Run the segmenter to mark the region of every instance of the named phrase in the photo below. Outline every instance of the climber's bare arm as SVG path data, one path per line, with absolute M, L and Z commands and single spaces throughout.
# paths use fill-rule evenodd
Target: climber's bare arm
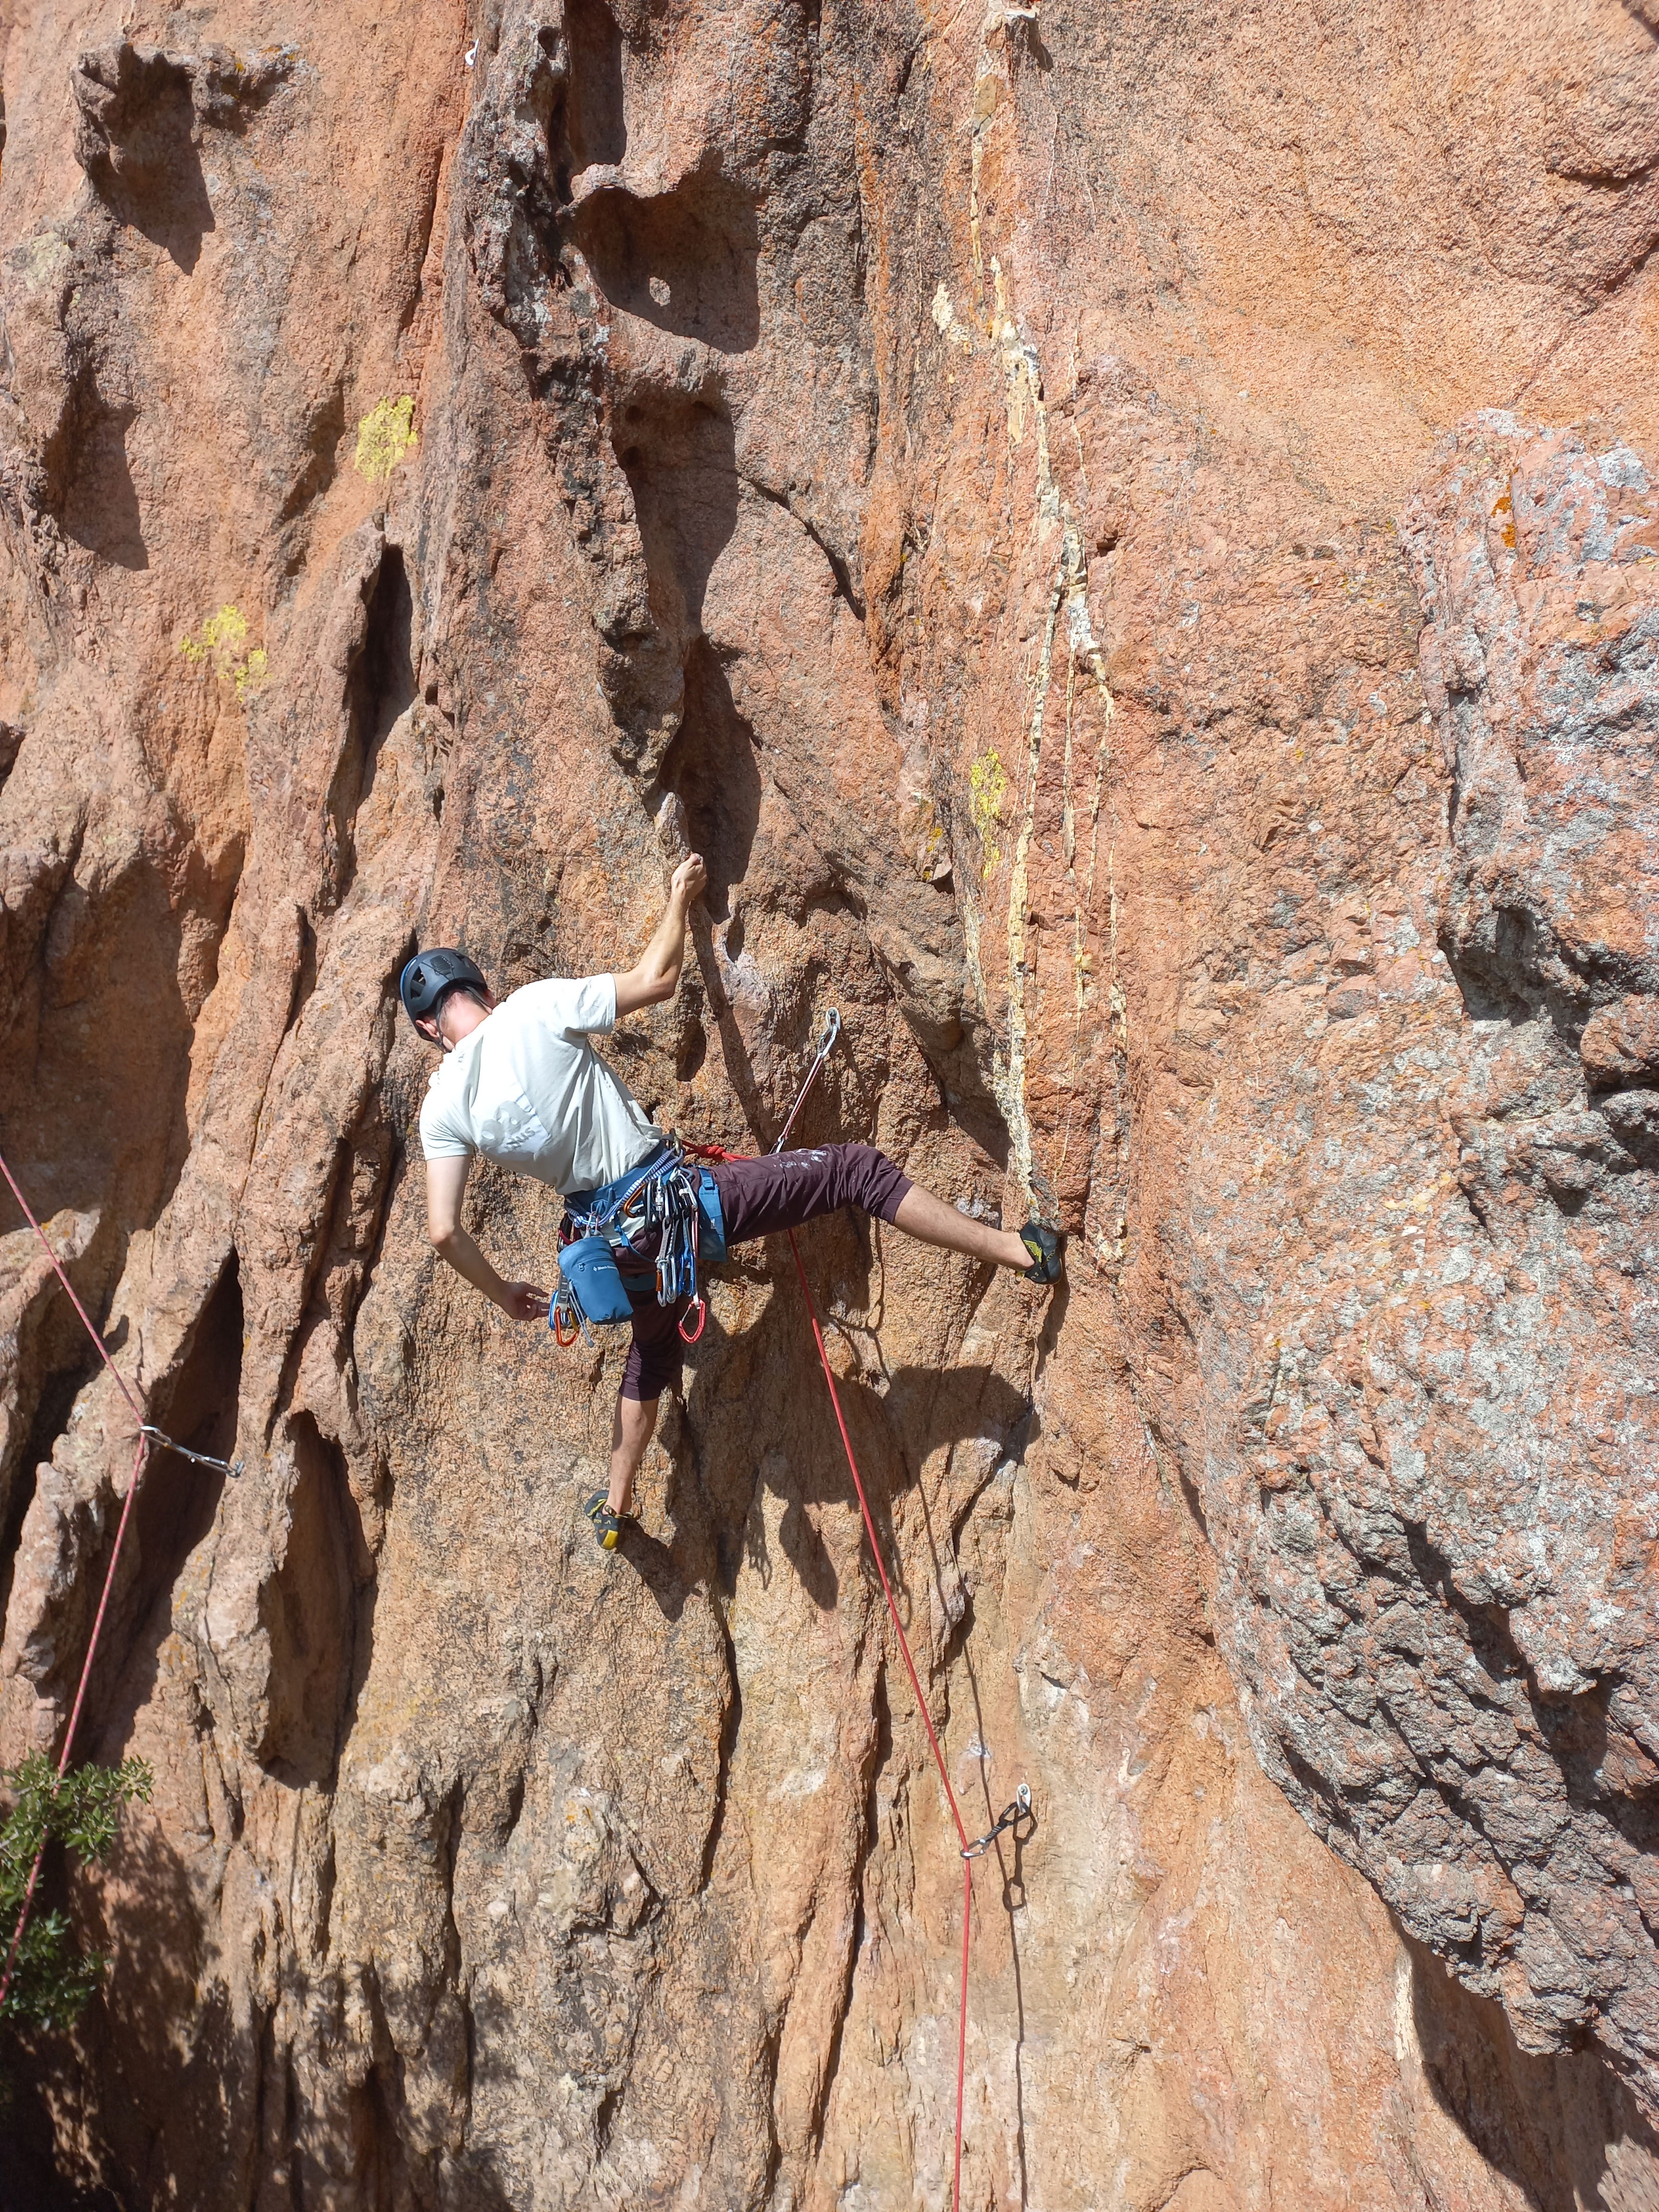
M 707 884 L 706 869 L 700 855 L 691 854 L 674 869 L 665 911 L 641 958 L 633 969 L 615 976 L 617 1018 L 646 1006 L 661 1003 L 672 998 L 680 981 L 689 909 Z
M 435 1249 L 458 1273 L 514 1318 L 529 1321 L 546 1316 L 550 1294 L 535 1285 L 501 1279 L 461 1223 L 462 1203 L 471 1159 L 465 1155 L 430 1159 L 426 1164 L 428 1237 Z

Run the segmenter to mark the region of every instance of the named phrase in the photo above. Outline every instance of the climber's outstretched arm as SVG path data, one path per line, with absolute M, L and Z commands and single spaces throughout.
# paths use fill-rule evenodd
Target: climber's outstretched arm
M 632 969 L 616 975 L 617 1015 L 619 1018 L 643 1006 L 661 1003 L 672 996 L 680 981 L 690 907 L 704 889 L 708 877 L 701 855 L 691 854 L 673 870 L 665 912 L 639 963 Z
M 534 1285 L 502 1279 L 460 1223 L 462 1203 L 471 1158 L 463 1155 L 433 1158 L 427 1162 L 427 1199 L 428 1236 L 438 1253 L 466 1279 L 514 1319 L 531 1320 L 545 1317 L 549 1308 L 549 1292 Z

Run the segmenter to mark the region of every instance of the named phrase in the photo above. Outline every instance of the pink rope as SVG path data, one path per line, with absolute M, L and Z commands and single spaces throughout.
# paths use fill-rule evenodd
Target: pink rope
M 143 1408 L 125 1379 L 122 1376 L 33 1212 L 28 1206 L 3 1156 L 0 1156 L 0 1171 L 45 1251 L 49 1261 L 100 1356 L 121 1391 L 136 1419 L 143 1426 Z

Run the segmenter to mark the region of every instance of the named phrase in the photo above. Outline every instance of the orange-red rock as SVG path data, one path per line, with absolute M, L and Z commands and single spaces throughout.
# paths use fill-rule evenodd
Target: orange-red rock
M 412 1124 L 426 1066 L 392 994 L 412 944 L 461 939 L 502 983 L 631 957 L 684 836 L 711 876 L 681 997 L 615 1041 L 617 1066 L 665 1122 L 736 1147 L 771 1140 L 834 1003 L 847 1032 L 801 1133 L 871 1137 L 969 1209 L 1048 1212 L 1072 1232 L 1069 1284 L 1054 1298 L 844 1224 L 806 1239 L 844 1393 L 955 1783 L 976 1823 L 1031 1782 L 1036 1830 L 979 1867 L 963 2204 L 1176 2212 L 1647 2204 L 1656 2187 L 1652 1198 L 1659 1139 L 1654 799 L 1659 21 L 1644 0 L 1193 7 L 635 0 L 104 14 L 41 0 L 6 23 L 0 219 L 0 1142 L 158 1423 L 246 1466 L 234 1483 L 160 1460 L 137 1502 L 85 1747 L 153 1761 L 156 1798 L 74 1903 L 112 1953 L 107 1991 L 74 2039 L 32 2050 L 8 2190 L 145 2206 L 896 2208 L 949 2202 L 959 1863 L 781 1255 L 725 1272 L 687 1390 L 647 1465 L 643 1531 L 606 1565 L 573 1509 L 605 1451 L 618 1350 L 555 1358 L 437 1267 L 423 1241 Z M 0 1241 L 0 1753 L 57 1740 L 131 1462 L 126 1413 L 12 1216 Z M 544 1193 L 486 1174 L 473 1187 L 479 1237 L 526 1273 L 550 1271 L 556 1218 Z

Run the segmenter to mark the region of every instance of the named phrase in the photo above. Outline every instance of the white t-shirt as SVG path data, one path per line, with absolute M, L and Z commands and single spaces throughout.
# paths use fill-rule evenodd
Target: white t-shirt
M 662 1145 L 665 1135 L 588 1042 L 590 1033 L 610 1033 L 617 1021 L 614 977 L 605 974 L 578 981 L 551 979 L 526 986 L 512 994 L 450 1052 L 431 1078 L 418 1124 L 427 1159 L 481 1153 L 516 1171 L 543 1180 L 562 1194 L 589 1191 L 626 1173 Z

